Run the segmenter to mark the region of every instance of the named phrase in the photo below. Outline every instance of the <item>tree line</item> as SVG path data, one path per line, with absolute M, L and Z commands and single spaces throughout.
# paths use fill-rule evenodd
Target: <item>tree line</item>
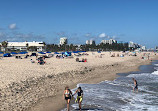
M 46 47 L 46 51 L 58 52 L 59 51 L 76 51 L 80 50 L 85 51 L 123 51 L 134 50 L 134 48 L 130 48 L 128 47 L 128 43 L 120 43 L 106 44 L 100 43 L 102 44 L 96 44 L 98 45 L 94 44 L 88 45 L 89 44 L 84 44 L 79 46 L 71 44 L 69 45 L 65 44 L 63 45 L 51 44 L 47 44 Z
M 44 51 L 58 52 L 59 51 L 80 51 L 78 50 L 87 51 L 124 51 L 133 50 L 136 48 L 129 48 L 128 45 L 129 47 L 128 43 L 119 43 L 107 44 L 109 43 L 105 44 L 104 43 L 98 44 L 90 44 L 92 45 L 85 44 L 79 45 L 81 46 L 70 44 L 69 45 L 67 44 L 60 45 L 54 44 L 46 44 L 44 41 L 44 45 L 43 47 Z M 13 46 L 13 48 L 8 50 L 7 47 L 8 43 L 7 41 L 3 41 L 0 46 L 1 47 L 3 47 L 7 53 L 7 51 L 17 51 L 16 48 L 15 50 Z M 30 46 L 30 48 L 28 44 L 26 44 L 26 50 L 29 51 L 37 51 L 37 47 L 35 46 Z

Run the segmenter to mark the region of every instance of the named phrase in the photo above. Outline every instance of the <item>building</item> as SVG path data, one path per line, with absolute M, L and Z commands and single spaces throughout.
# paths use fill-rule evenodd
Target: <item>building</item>
M 61 39 L 60 37 L 60 45 L 63 45 L 68 43 L 67 38 L 66 37 L 62 37 Z
M 101 43 L 106 44 L 110 44 L 117 43 L 117 41 L 113 39 L 109 39 L 111 40 L 102 40 Z
M 89 45 L 95 44 L 95 41 L 93 40 L 86 40 L 86 44 Z
M 147 50 L 146 46 L 141 46 L 142 51 L 143 50 Z
M 90 40 L 86 40 L 86 44 L 90 44 Z
M 135 43 L 131 41 L 129 43 L 129 48 L 140 48 L 143 47 L 139 44 Z
M 129 46 L 127 47 L 132 48 L 136 48 L 136 46 L 134 42 L 130 41 L 129 44 Z
M 30 42 L 24 41 L 26 42 L 7 42 L 8 44 L 7 45 L 7 49 L 10 50 L 16 50 L 23 51 L 27 51 L 27 48 L 33 46 L 37 47 L 37 51 L 43 51 L 44 43 L 45 42 L 35 42 L 37 41 Z M 1 51 L 5 51 L 6 50 L 2 47 L 1 46 Z

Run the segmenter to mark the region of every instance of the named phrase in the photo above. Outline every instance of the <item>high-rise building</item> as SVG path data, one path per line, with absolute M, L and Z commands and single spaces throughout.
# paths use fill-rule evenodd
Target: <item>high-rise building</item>
M 142 46 L 141 49 L 143 50 L 147 50 L 146 46 Z
M 89 45 L 95 44 L 95 41 L 93 40 L 86 40 L 86 44 Z
M 129 43 L 129 48 L 140 48 L 143 47 L 139 44 L 135 43 L 131 41 Z
M 135 48 L 136 47 L 134 42 L 130 41 L 129 44 L 129 48 Z
M 66 37 L 62 37 L 61 39 L 60 37 L 60 45 L 68 44 L 66 43 L 68 42 Z
M 86 44 L 90 44 L 90 40 L 86 40 Z
M 109 39 L 111 40 L 102 40 L 101 43 L 106 44 L 110 44 L 117 43 L 117 41 L 113 39 Z

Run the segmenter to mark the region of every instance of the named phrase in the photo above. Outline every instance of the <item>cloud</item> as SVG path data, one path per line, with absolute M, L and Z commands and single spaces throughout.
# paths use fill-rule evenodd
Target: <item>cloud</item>
M 120 38 L 116 36 L 113 36 L 109 38 L 117 40 Z
M 1 40 L 5 40 L 7 38 L 7 34 L 4 32 L 0 32 L 0 38 Z
M 17 29 L 17 27 L 16 23 L 11 24 L 9 25 L 9 29 L 13 30 L 16 29 Z
M 90 37 L 92 35 L 90 33 L 86 33 L 85 35 L 86 37 Z
M 10 33 L 9 31 L 9 33 L 5 32 L 0 32 L 0 40 L 3 41 L 5 40 L 10 41 L 43 41 L 45 38 L 45 36 L 41 34 L 38 35 L 33 33 L 34 32 L 26 33 L 22 33 L 13 31 L 13 32 Z
M 45 36 L 41 34 L 39 35 L 34 34 L 33 32 L 28 33 L 24 34 L 26 33 L 13 32 L 13 34 L 12 32 L 13 38 L 19 39 L 24 41 L 28 40 L 26 41 L 35 40 L 41 40 L 45 39 Z
M 100 33 L 102 34 L 99 34 L 100 39 L 101 38 L 113 39 L 117 40 L 115 39 L 120 39 L 118 37 L 114 35 L 112 36 L 110 36 L 104 33 Z
M 55 32 L 57 36 L 58 35 L 60 37 L 67 36 L 66 32 L 65 31 L 61 31 L 59 32 Z
M 127 36 L 124 34 L 119 34 L 119 36 Z
M 2 32 L 0 32 L 0 38 L 4 36 L 5 34 Z
M 104 38 L 108 36 L 104 33 L 103 33 L 99 34 L 100 39 L 101 38 Z
M 105 38 L 109 39 L 112 38 L 108 35 L 104 33 L 100 33 L 102 34 L 99 34 L 99 38 Z

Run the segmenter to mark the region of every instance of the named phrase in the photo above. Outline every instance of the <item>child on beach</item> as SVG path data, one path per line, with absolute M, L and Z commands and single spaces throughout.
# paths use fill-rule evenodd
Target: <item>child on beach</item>
M 66 86 L 63 94 L 63 99 L 65 99 L 67 104 L 67 111 L 70 111 L 70 102 L 72 94 L 72 93 L 68 86 Z
M 73 95 L 75 95 L 77 92 L 77 97 L 75 102 L 78 102 L 79 108 L 80 111 L 81 111 L 81 105 L 83 98 L 83 89 L 82 91 L 81 87 L 78 87 L 78 88 Z

